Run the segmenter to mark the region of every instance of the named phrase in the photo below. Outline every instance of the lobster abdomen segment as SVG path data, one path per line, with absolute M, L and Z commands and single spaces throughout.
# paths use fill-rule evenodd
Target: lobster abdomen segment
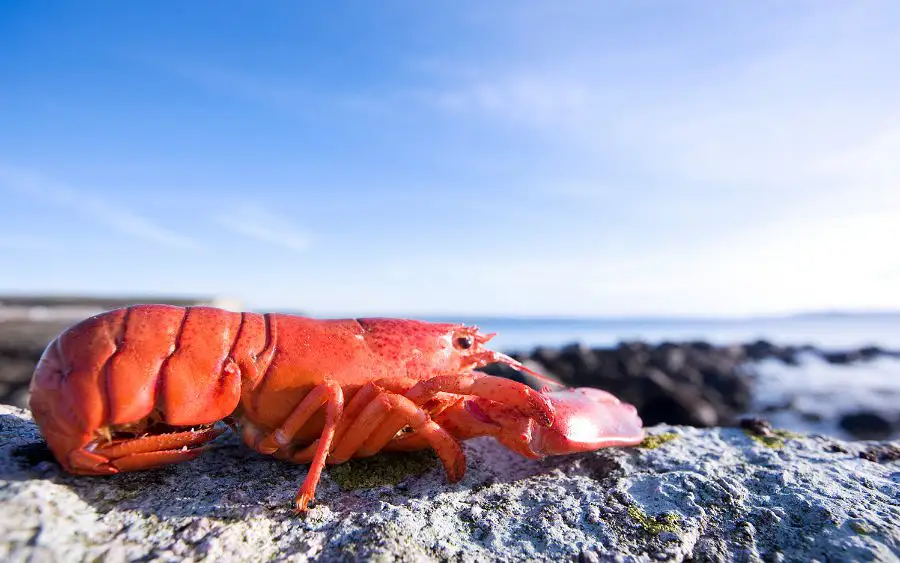
M 110 359 L 106 373 L 106 388 L 109 411 L 106 423 L 112 425 L 126 424 L 140 419 L 148 415 L 156 405 L 159 382 L 163 365 L 174 349 L 178 334 L 185 319 L 184 310 L 174 307 L 135 306 L 127 310 L 123 323 L 123 328 L 117 351 Z
M 159 372 L 160 384 L 159 402 L 167 424 L 178 426 L 213 423 L 231 414 L 238 404 L 241 394 L 241 372 L 231 353 L 237 342 L 241 328 L 242 315 L 207 307 L 192 307 L 185 310 L 179 332 Z

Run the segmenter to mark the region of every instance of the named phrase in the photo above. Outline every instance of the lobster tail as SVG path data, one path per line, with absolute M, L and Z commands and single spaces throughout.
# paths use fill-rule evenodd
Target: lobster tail
M 188 448 L 201 444 L 219 435 L 208 426 L 232 414 L 241 396 L 241 371 L 232 356 L 242 324 L 242 315 L 205 307 L 185 308 L 161 305 L 141 305 L 104 313 L 85 320 L 64 331 L 47 346 L 36 368 L 31 385 L 30 405 L 35 419 L 58 461 L 71 472 L 95 474 L 111 473 L 188 459 L 197 455 Z
M 49 343 L 37 364 L 30 387 L 30 408 L 51 450 L 59 461 L 67 470 L 78 471 L 69 459 L 71 453 L 80 449 L 92 440 L 94 432 L 103 425 L 107 401 L 101 389 L 100 379 L 105 370 L 106 361 L 115 351 L 117 337 L 126 311 L 120 310 L 87 319 L 67 329 Z

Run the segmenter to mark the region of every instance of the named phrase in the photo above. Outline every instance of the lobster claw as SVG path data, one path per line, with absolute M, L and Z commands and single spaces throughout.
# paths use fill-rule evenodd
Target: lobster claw
M 553 423 L 549 427 L 538 424 L 506 405 L 481 398 L 465 401 L 465 416 L 456 415 L 453 421 L 456 427 L 474 427 L 479 424 L 493 426 L 493 431 L 487 431 L 509 448 L 527 457 L 535 458 L 591 451 L 606 447 L 636 445 L 643 441 L 645 437 L 642 421 L 633 405 L 621 401 L 608 392 L 592 388 L 578 388 L 549 392 L 546 388 L 541 392 L 549 401 L 554 411 Z M 450 412 L 448 419 L 455 414 Z
M 626 446 L 639 444 L 645 437 L 642 421 L 633 405 L 621 401 L 608 392 L 593 388 L 577 388 L 547 393 L 555 410 L 556 416 L 553 426 L 548 428 L 535 425 L 532 430 L 531 449 L 539 455 L 559 455 L 597 450 L 604 447 L 615 446 Z

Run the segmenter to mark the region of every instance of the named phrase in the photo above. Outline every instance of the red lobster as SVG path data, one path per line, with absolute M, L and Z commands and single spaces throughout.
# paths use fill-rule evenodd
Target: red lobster
M 484 348 L 493 335 L 480 334 L 477 327 L 400 319 L 374 318 L 321 320 L 283 314 L 235 313 L 211 307 L 179 307 L 164 305 L 137 305 L 96 315 L 69 327 L 48 344 L 35 370 L 31 385 L 30 408 L 51 450 L 64 469 L 74 474 L 99 475 L 151 468 L 196 458 L 206 444 L 225 431 L 215 425 L 222 420 L 238 432 L 245 444 L 259 452 L 297 463 L 310 463 L 308 474 L 296 497 L 296 511 L 307 511 L 324 466 L 389 450 L 435 449 L 451 482 L 460 481 L 466 468 L 460 440 L 489 435 L 514 451 L 531 458 L 595 450 L 606 446 L 635 445 L 645 437 L 636 409 L 602 390 L 586 388 L 539 392 L 510 379 L 488 375 L 474 370 L 491 363 L 502 363 L 544 379 L 509 356 Z

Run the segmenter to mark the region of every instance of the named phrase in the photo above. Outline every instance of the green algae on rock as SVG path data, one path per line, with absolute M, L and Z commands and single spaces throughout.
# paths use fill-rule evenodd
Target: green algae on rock
M 437 458 L 432 450 L 422 450 L 413 452 L 390 452 L 380 453 L 371 457 L 352 459 L 345 463 L 329 467 L 329 476 L 333 479 L 346 491 L 396 485 L 409 476 L 420 475 L 431 469 L 439 466 Z
M 655 449 L 668 442 L 678 438 L 678 434 L 673 432 L 668 433 L 647 435 L 647 436 L 637 447 L 644 449 Z
M 658 535 L 664 532 L 670 532 L 674 534 L 682 532 L 677 514 L 670 512 L 661 514 L 655 517 L 649 517 L 639 506 L 632 505 L 627 508 L 628 515 L 633 519 L 649 534 Z
M 743 429 L 744 433 L 750 438 L 756 442 L 772 449 L 782 449 L 786 444 L 787 440 L 802 438 L 803 435 L 784 430 L 772 430 L 769 435 L 761 435 L 747 429 Z

